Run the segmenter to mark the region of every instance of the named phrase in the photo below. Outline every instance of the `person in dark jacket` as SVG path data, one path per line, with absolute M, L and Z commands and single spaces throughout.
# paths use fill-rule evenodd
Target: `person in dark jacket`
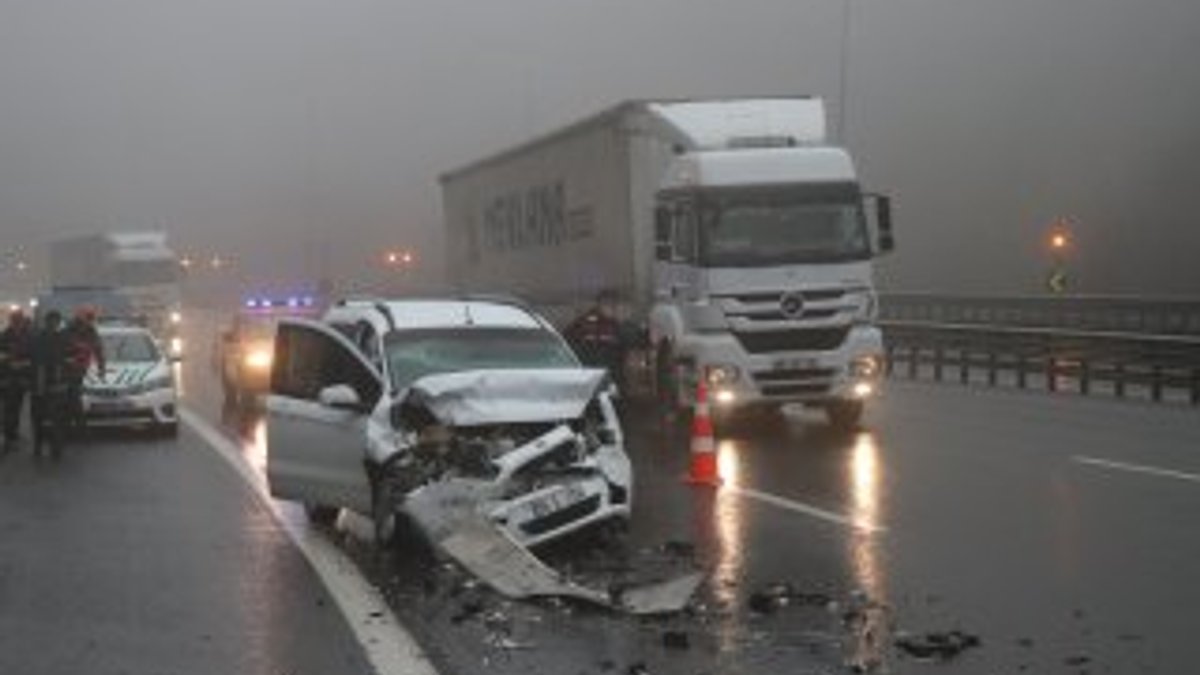
M 35 454 L 40 454 L 42 447 L 49 443 L 51 455 L 56 458 L 60 455 L 66 422 L 67 393 L 67 374 L 69 355 L 67 336 L 62 329 L 62 317 L 59 312 L 52 310 L 46 313 L 42 329 L 35 335 L 33 342 L 33 365 L 32 412 Z
M 74 317 L 64 330 L 68 355 L 66 375 L 66 399 L 69 411 L 69 420 L 74 428 L 81 429 L 85 426 L 85 416 L 83 406 L 83 383 L 89 369 L 95 364 L 101 381 L 106 377 L 106 361 L 102 343 L 95 325 L 97 315 L 95 309 L 87 306 L 78 309 Z
M 3 384 L 3 432 L 5 448 L 9 449 L 19 441 L 20 421 L 23 413 L 24 403 L 32 383 L 33 367 L 32 361 L 33 331 L 31 322 L 21 310 L 15 310 L 10 315 L 8 324 L 0 336 L 0 380 Z
M 617 294 L 606 291 L 599 294 L 594 305 L 587 311 L 569 324 L 564 331 L 563 335 L 585 366 L 607 369 L 619 389 L 623 387 L 625 378 L 626 341 L 624 327 L 617 317 L 616 310 Z

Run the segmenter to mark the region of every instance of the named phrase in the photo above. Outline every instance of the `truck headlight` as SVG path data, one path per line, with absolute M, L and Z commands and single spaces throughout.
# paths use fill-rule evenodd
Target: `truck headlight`
M 740 380 L 741 374 L 740 370 L 737 366 L 726 364 L 712 364 L 705 367 L 705 376 L 708 384 L 713 387 L 724 385 L 733 384 Z
M 171 311 L 169 317 L 170 323 L 176 325 L 180 324 L 182 321 L 182 316 L 181 312 L 177 311 Z
M 183 354 L 184 346 L 184 340 L 180 337 L 177 336 L 170 339 L 169 346 L 170 354 L 175 357 L 181 356 Z

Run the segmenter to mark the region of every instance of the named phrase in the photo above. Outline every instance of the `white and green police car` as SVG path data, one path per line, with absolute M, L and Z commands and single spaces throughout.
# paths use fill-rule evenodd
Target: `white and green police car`
M 83 406 L 88 425 L 101 426 L 132 426 L 153 428 L 170 435 L 177 434 L 178 427 L 177 393 L 172 361 L 159 346 L 150 331 L 140 326 L 119 324 L 99 324 L 98 329 L 108 367 L 102 379 L 94 365 L 85 378 L 83 390 Z

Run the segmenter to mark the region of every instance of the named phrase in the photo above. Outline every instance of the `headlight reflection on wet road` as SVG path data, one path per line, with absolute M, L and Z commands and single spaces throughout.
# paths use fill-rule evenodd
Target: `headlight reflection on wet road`
M 848 657 L 851 664 L 865 668 L 874 668 L 885 659 L 889 637 L 889 623 L 887 615 L 888 595 L 885 565 L 881 553 L 881 543 L 876 533 L 854 528 L 847 540 L 847 554 L 852 574 L 858 588 L 862 592 L 864 605 L 857 616 L 857 625 L 852 626 Z M 883 470 L 878 443 L 871 433 L 860 433 L 849 452 L 846 463 L 846 478 L 849 490 L 851 514 L 854 521 L 879 526 L 882 507 Z

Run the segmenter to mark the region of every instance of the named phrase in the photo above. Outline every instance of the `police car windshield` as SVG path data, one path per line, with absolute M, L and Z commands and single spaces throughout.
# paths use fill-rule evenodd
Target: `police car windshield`
M 487 328 L 424 330 L 396 332 L 385 337 L 387 356 L 393 386 L 398 389 L 405 388 L 420 378 L 433 374 L 492 369 L 537 369 L 578 368 L 580 363 L 560 339 L 550 331 L 530 329 Z
M 102 334 L 101 339 L 106 360 L 110 362 L 137 363 L 155 362 L 161 359 L 159 351 L 149 336 L 137 333 L 129 333 L 127 334 Z

